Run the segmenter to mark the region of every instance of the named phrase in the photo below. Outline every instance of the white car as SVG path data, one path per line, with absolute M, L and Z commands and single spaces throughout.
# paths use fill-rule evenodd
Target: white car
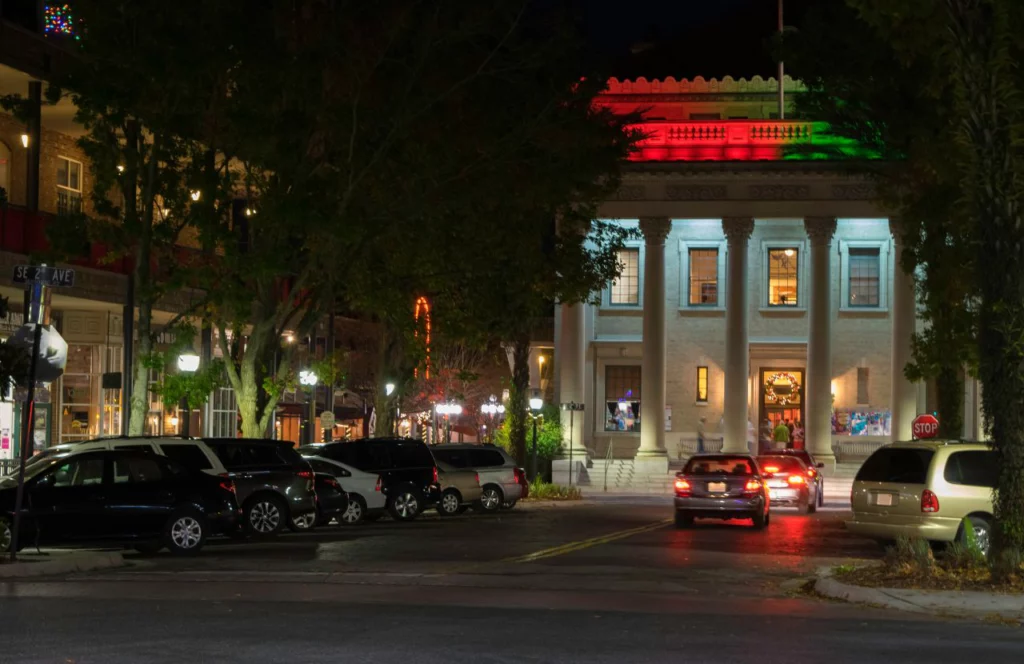
M 374 521 L 378 519 L 386 512 L 386 497 L 382 491 L 382 483 L 379 475 L 362 471 L 340 462 L 315 455 L 315 448 L 301 448 L 300 452 L 315 472 L 334 476 L 349 497 L 348 509 L 337 518 L 345 525 L 354 525 L 367 520 Z

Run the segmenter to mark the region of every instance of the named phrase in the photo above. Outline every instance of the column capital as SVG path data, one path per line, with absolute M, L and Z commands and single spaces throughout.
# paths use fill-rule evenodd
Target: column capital
M 664 244 L 665 241 L 671 229 L 671 220 L 667 217 L 646 217 L 639 219 L 639 227 L 646 240 L 647 244 Z
M 723 217 L 721 221 L 724 233 L 729 241 L 738 240 L 744 241 L 749 240 L 754 228 L 754 219 L 751 217 Z
M 837 222 L 835 217 L 829 216 L 816 216 L 814 217 L 805 217 L 804 222 L 805 230 L 810 240 L 812 245 L 819 244 L 830 244 L 836 230 Z

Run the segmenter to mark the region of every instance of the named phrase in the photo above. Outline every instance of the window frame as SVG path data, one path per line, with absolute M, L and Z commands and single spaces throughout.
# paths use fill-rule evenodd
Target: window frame
M 798 238 L 786 239 L 785 238 L 766 240 L 761 241 L 760 290 L 759 310 L 763 314 L 802 314 L 806 312 L 809 295 L 807 274 L 809 259 L 806 240 Z M 774 250 L 783 250 L 789 248 L 797 251 L 797 305 L 770 305 L 770 271 L 769 260 L 770 252 Z
M 804 260 L 804 253 L 799 247 L 775 247 L 767 249 L 765 267 L 765 281 L 767 289 L 765 307 L 783 310 L 798 310 L 803 304 L 801 289 L 801 270 Z M 796 301 L 791 304 L 782 302 L 780 297 L 780 302 L 775 303 L 771 302 L 771 262 L 773 254 L 784 253 L 783 262 L 791 257 L 787 253 L 791 252 L 796 264 L 792 271 L 792 277 L 795 281 L 794 288 L 796 295 Z
M 634 400 L 642 406 L 642 358 L 630 358 L 621 360 L 602 363 L 600 370 L 600 379 L 597 386 L 600 399 L 596 402 L 601 405 L 600 412 L 600 418 L 595 424 L 597 431 L 604 434 L 621 434 L 639 435 L 640 427 L 635 425 L 634 429 L 622 431 L 617 429 L 608 429 L 606 425 L 608 417 L 607 412 L 607 406 L 610 401 L 607 390 L 608 384 L 608 370 L 612 368 L 632 368 L 637 370 L 639 374 L 639 383 L 641 391 L 640 398 Z M 618 397 L 615 401 L 619 401 Z
M 58 165 L 58 174 L 59 172 L 60 162 L 64 161 L 68 162 L 67 174 L 68 174 L 68 184 L 64 185 L 57 181 L 56 184 L 57 188 L 82 195 L 84 190 L 84 173 L 85 175 L 84 163 L 76 159 L 59 154 L 57 157 Z M 77 189 L 70 185 L 70 164 L 77 164 L 79 168 L 79 185 Z
M 710 389 L 710 373 L 708 365 L 698 365 L 696 368 L 696 379 L 695 404 L 705 405 L 709 403 Z M 704 395 L 701 399 L 701 374 L 703 370 Z
M 891 264 L 891 239 L 850 240 L 840 239 L 839 244 L 840 274 L 840 296 L 839 311 L 845 315 L 860 315 L 869 316 L 887 313 L 889 309 L 889 300 L 890 276 L 893 269 L 898 267 Z M 850 288 L 851 268 L 850 249 L 877 249 L 879 253 L 879 283 L 878 287 L 879 301 L 877 306 L 850 305 Z
M 688 240 L 680 240 L 678 246 L 680 266 L 679 277 L 679 310 L 696 314 L 710 312 L 725 312 L 726 289 L 728 285 L 726 281 L 727 244 L 726 240 L 710 240 L 706 241 Z M 716 268 L 717 272 L 717 303 L 713 305 L 690 303 L 690 271 L 691 265 L 690 254 L 691 250 L 717 250 L 717 256 Z
M 641 311 L 643 307 L 644 287 L 645 250 L 643 242 L 638 240 L 631 240 L 624 243 L 622 251 L 636 251 L 638 259 L 637 270 L 637 304 L 612 303 L 612 281 L 607 282 L 602 291 L 601 309 L 613 312 Z

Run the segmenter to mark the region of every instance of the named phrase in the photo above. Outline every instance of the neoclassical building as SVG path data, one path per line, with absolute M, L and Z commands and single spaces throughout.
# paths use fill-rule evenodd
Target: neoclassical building
M 694 451 L 698 428 L 704 430 L 708 448 L 739 452 L 780 422 L 791 423 L 792 435 L 823 461 L 834 462 L 837 453 L 861 455 L 891 439 L 909 439 L 912 419 L 934 403 L 928 386 L 909 383 L 902 370 L 911 358 L 911 340 L 917 324 L 913 278 L 898 268 L 900 248 L 870 181 L 845 162 L 790 158 L 784 146 L 797 142 L 813 146 L 819 139 L 812 121 L 779 118 L 776 80 L 696 80 L 611 81 L 599 102 L 617 111 L 643 111 L 645 138 L 629 166 L 620 190 L 601 207 L 601 218 L 638 229 L 638 238 L 620 253 L 621 276 L 605 288 L 598 303 L 557 307 L 555 332 L 556 380 L 559 402 L 584 402 L 585 409 L 564 432 L 576 460 L 634 459 L 632 473 L 654 475 L 667 471 L 667 460 Z M 980 433 L 977 386 L 969 380 L 966 397 L 966 436 Z M 787 97 L 801 93 L 800 84 L 786 78 Z M 566 462 L 555 466 L 564 481 Z

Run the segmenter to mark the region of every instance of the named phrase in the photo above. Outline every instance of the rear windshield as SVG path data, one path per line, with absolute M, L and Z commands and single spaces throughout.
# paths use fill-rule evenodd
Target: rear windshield
M 883 448 L 878 450 L 868 458 L 856 475 L 856 481 L 897 483 L 906 484 L 925 484 L 927 479 L 927 472 L 934 454 L 931 450 L 906 448 Z
M 757 461 L 761 469 L 768 473 L 800 473 L 804 471 L 804 464 L 801 459 L 796 457 L 784 456 L 768 456 L 766 457 L 759 457 Z
M 720 474 L 745 475 L 753 475 L 754 471 L 750 459 L 742 457 L 700 457 L 698 458 L 691 458 L 684 469 L 684 474 L 691 475 Z

